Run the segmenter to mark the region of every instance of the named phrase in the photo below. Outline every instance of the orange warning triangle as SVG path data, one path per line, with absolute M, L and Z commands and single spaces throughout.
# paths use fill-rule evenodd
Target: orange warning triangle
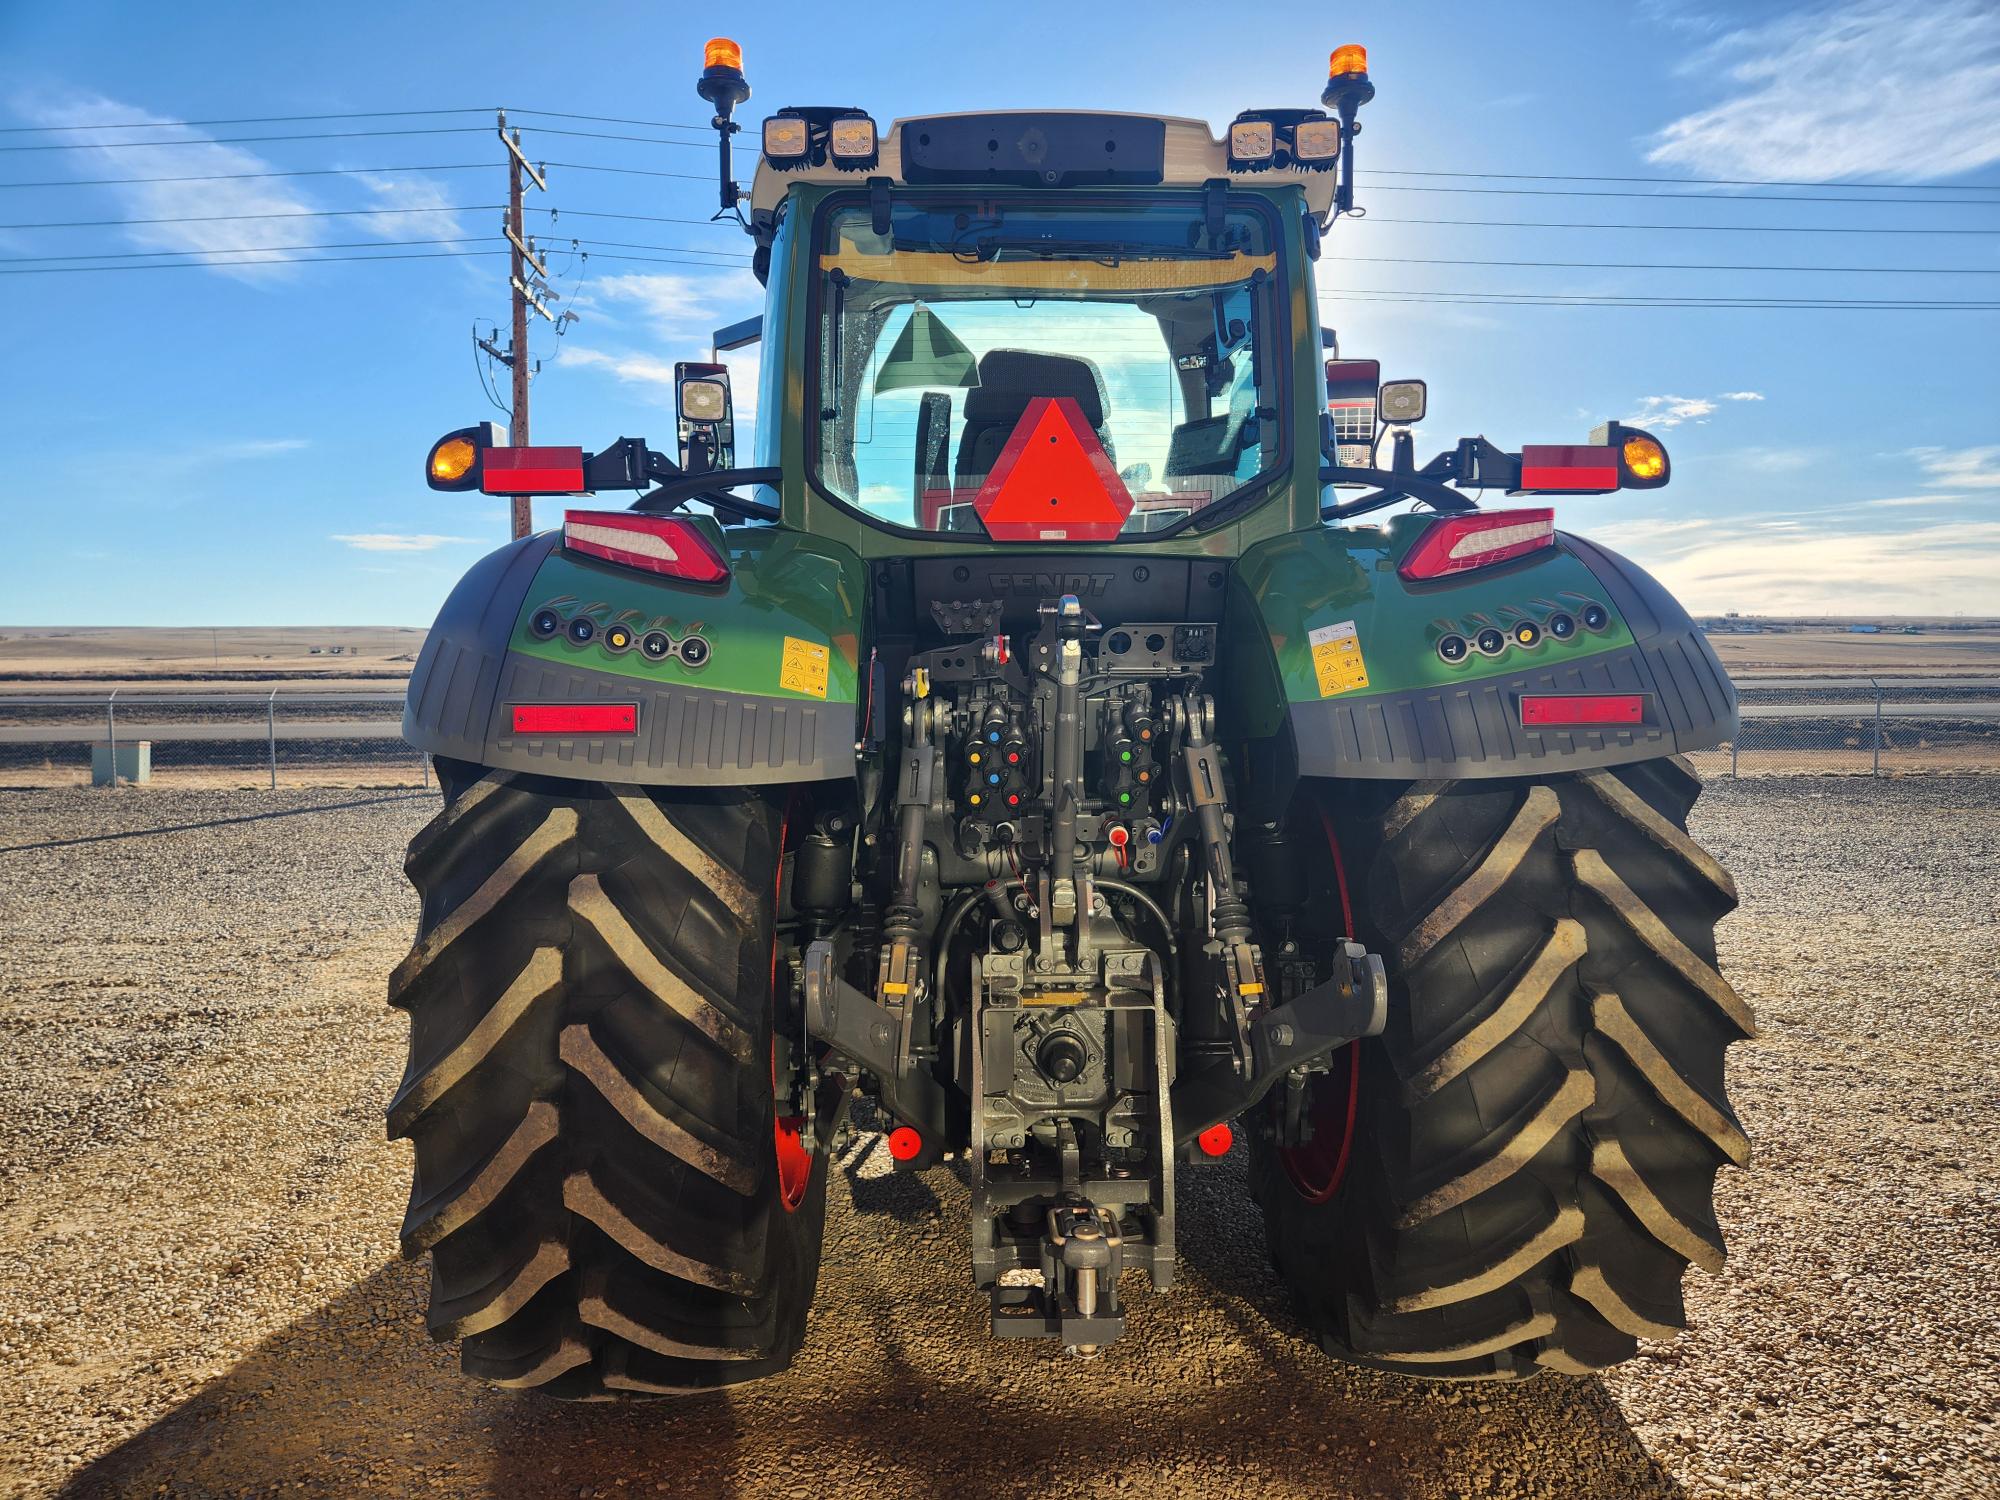
M 992 538 L 1003 541 L 1106 541 L 1116 539 L 1133 508 L 1134 500 L 1074 397 L 1037 397 L 1030 401 L 974 501 L 974 510 Z

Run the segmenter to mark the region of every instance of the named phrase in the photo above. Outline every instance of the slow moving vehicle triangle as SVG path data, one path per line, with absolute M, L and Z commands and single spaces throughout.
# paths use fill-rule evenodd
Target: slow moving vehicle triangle
M 1026 408 L 974 501 L 975 512 L 991 537 L 1001 541 L 1108 541 L 1117 538 L 1135 502 L 1074 397 L 1035 397 Z

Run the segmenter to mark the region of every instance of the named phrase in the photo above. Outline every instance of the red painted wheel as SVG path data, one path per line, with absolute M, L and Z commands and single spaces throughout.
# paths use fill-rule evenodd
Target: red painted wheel
M 1298 1147 L 1282 1147 L 1278 1152 L 1280 1163 L 1294 1190 L 1309 1203 L 1324 1203 L 1334 1196 L 1345 1176 L 1355 1135 L 1360 1076 L 1360 1044 L 1356 1041 L 1334 1054 L 1329 1071 L 1313 1082 L 1307 1103 L 1307 1119 L 1312 1137 Z M 1330 818 L 1322 805 L 1318 819 L 1330 853 L 1332 882 L 1339 901 L 1343 934 L 1351 936 L 1354 927 L 1351 902 L 1341 850 Z

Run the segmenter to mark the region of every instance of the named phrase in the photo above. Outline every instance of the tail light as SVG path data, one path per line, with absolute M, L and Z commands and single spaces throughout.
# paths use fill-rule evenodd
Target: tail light
M 567 549 L 591 557 L 693 583 L 718 584 L 729 578 L 729 563 L 692 520 L 681 517 L 648 515 L 622 511 L 569 511 L 565 515 L 564 544 Z
M 1414 544 L 1399 566 L 1400 577 L 1411 582 L 1432 580 L 1521 557 L 1554 546 L 1554 512 L 1550 509 L 1531 509 L 1449 516 L 1433 522 Z

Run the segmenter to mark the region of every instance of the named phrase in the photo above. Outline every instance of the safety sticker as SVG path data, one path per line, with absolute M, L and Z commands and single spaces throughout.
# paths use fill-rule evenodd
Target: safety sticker
M 1355 624 L 1352 620 L 1312 629 L 1308 637 L 1320 695 L 1323 699 L 1368 686 L 1368 678 Z
M 784 640 L 779 686 L 786 690 L 825 699 L 828 691 L 829 649 L 827 645 L 786 636 Z

